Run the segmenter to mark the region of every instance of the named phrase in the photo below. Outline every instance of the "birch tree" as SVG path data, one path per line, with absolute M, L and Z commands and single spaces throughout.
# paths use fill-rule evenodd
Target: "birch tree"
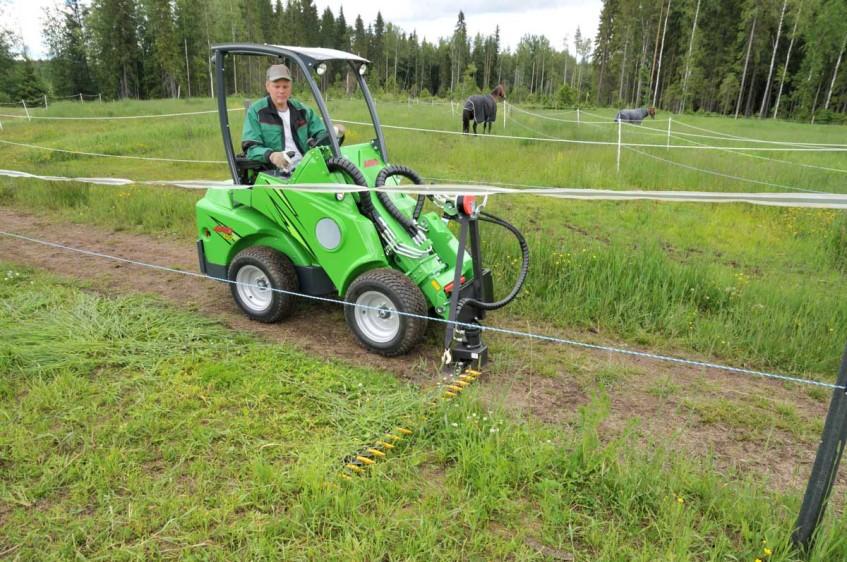
M 776 119 L 778 115 L 779 107 L 788 70 L 792 52 L 796 36 L 798 24 L 799 24 L 803 5 L 802 0 L 799 5 L 797 14 L 795 18 L 792 34 L 787 53 L 785 62 L 783 66 L 783 70 L 777 97 L 774 108 L 773 118 Z

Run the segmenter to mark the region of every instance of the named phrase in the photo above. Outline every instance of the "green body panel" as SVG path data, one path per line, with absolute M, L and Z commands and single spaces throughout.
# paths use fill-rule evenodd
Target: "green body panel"
M 328 148 L 319 147 L 308 151 L 290 179 L 259 172 L 253 189 L 211 190 L 197 203 L 197 226 L 208 263 L 226 267 L 240 250 L 255 245 L 269 246 L 287 255 L 296 266 L 319 266 L 324 270 L 340 294 L 344 295 L 351 282 L 363 272 L 378 267 L 393 267 L 405 273 L 422 291 L 429 304 L 441 316 L 447 319 L 449 299 L 443 288 L 453 281 L 458 242 L 436 213 L 426 213 L 419 221 L 427 230 L 427 240 L 421 245 L 414 242 L 402 226 L 386 211 L 374 192 L 373 203 L 400 243 L 421 250 L 432 250 L 423 257 L 413 258 L 393 253 L 388 257 L 375 227 L 357 208 L 358 194 L 317 193 L 297 190 L 297 184 L 316 183 L 350 183 L 343 173 L 330 173 L 324 161 L 330 156 Z M 342 154 L 362 171 L 371 187 L 385 164 L 376 148 L 370 143 L 342 147 Z M 319 221 L 330 218 L 341 232 L 340 244 L 329 250 L 317 241 L 316 227 Z M 417 200 L 403 193 L 391 193 L 390 198 L 402 212 L 410 216 Z M 472 279 L 472 260 L 466 255 L 462 269 L 466 280 Z
M 269 246 L 287 255 L 295 265 L 312 265 L 311 258 L 302 246 L 280 231 L 280 226 L 256 209 L 232 200 L 250 194 L 250 190 L 234 190 L 212 189 L 196 204 L 197 225 L 200 238 L 203 242 L 206 259 L 209 263 L 227 266 L 238 252 L 247 247 L 257 245 Z

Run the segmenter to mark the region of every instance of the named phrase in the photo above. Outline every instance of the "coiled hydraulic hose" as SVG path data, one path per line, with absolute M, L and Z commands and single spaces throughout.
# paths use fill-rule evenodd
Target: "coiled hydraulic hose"
M 529 250 L 527 242 L 521 232 L 515 227 L 506 221 L 500 218 L 485 212 L 481 210 L 479 219 L 500 226 L 508 230 L 515 236 L 519 243 L 522 255 L 522 261 L 519 276 L 509 294 L 501 300 L 489 303 L 480 301 L 473 298 L 464 298 L 459 301 L 457 307 L 457 318 L 463 307 L 469 304 L 484 310 L 495 310 L 503 307 L 510 303 L 517 295 L 520 291 L 526 279 L 529 265 Z
M 364 175 L 353 162 L 348 159 L 341 157 L 331 157 L 326 162 L 326 166 L 330 172 L 342 172 L 352 179 L 354 183 L 358 186 L 366 188 L 365 190 L 358 192 L 359 198 L 359 206 L 362 213 L 372 221 L 380 232 L 384 231 L 383 223 L 373 203 L 370 191 L 367 188 L 367 181 Z
M 386 192 L 378 191 L 377 197 L 392 217 L 396 219 L 406 230 L 413 237 L 417 234 L 418 228 L 416 223 L 424 204 L 425 198 L 424 194 L 419 194 L 415 208 L 411 219 L 402 213 L 396 206 Z M 413 170 L 404 166 L 397 166 L 391 165 L 382 169 L 378 175 L 375 182 L 375 187 L 380 188 L 384 186 L 386 181 L 390 177 L 399 175 L 411 180 L 415 185 L 421 185 L 423 182 L 419 175 Z

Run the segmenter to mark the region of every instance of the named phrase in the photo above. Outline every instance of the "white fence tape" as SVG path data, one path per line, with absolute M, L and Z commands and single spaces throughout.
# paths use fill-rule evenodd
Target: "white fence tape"
M 445 184 L 423 185 L 404 184 L 399 186 L 385 186 L 381 188 L 371 188 L 372 191 L 396 192 L 431 195 L 443 194 L 447 195 L 462 194 L 482 196 L 505 195 L 532 195 L 564 199 L 579 200 L 630 201 L 639 200 L 692 203 L 744 203 L 768 206 L 847 209 L 847 194 L 825 193 L 798 194 L 792 193 L 755 193 L 627 190 L 566 188 L 515 188 L 476 184 Z M 119 178 L 89 178 L 37 175 L 20 171 L 0 169 L 0 176 L 51 181 L 74 182 L 120 186 L 137 184 L 144 185 L 166 185 L 190 189 L 258 189 L 250 186 L 234 186 L 230 181 L 210 180 L 135 180 Z M 351 193 L 362 191 L 361 187 L 351 184 L 325 183 L 308 183 L 289 186 L 270 186 L 276 188 L 323 193 Z

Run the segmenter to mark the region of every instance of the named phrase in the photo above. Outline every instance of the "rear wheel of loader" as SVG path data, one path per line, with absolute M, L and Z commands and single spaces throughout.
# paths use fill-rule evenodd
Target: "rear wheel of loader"
M 287 317 L 293 312 L 294 296 L 280 291 L 295 292 L 299 291 L 299 281 L 293 265 L 288 257 L 277 251 L 267 247 L 255 246 L 239 252 L 230 264 L 228 271 L 228 277 L 231 282 L 231 291 L 236 302 L 251 319 L 265 323 L 275 323 Z
M 418 287 L 404 274 L 394 269 L 382 268 L 368 271 L 359 276 L 350 286 L 346 295 L 345 317 L 349 326 L 362 346 L 371 351 L 390 357 L 405 354 L 417 344 L 424 336 L 427 324 L 427 305 L 424 296 Z

